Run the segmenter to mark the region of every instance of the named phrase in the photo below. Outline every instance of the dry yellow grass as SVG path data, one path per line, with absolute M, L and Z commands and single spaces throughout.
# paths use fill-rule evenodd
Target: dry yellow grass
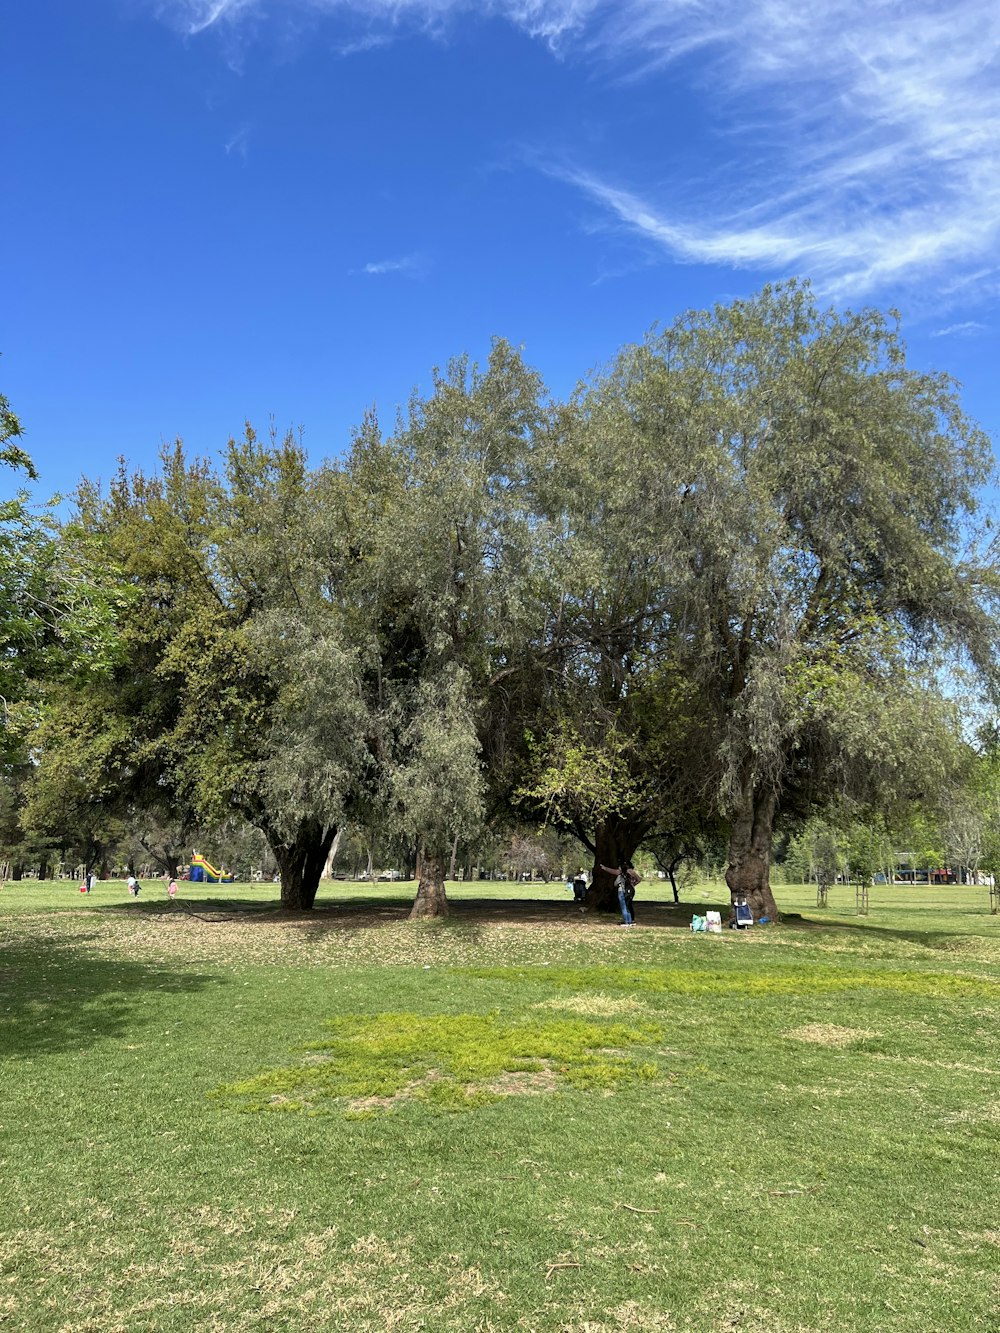
M 785 1031 L 783 1035 L 789 1039 L 837 1048 L 846 1048 L 857 1042 L 878 1035 L 869 1029 L 851 1028 L 828 1023 L 813 1023 Z

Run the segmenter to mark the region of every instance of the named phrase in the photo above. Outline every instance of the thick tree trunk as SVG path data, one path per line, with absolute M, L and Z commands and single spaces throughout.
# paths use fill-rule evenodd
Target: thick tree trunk
M 314 897 L 307 901 L 303 883 L 304 852 L 297 842 L 286 844 L 275 844 L 272 849 L 277 862 L 281 889 L 281 906 L 287 910 L 295 911 L 310 910 L 314 902 Z
M 617 892 L 614 886 L 615 876 L 605 871 L 603 867 L 622 867 L 631 860 L 642 836 L 638 829 L 624 821 L 611 819 L 597 823 L 594 833 L 595 855 L 591 882 L 584 901 L 585 910 L 611 913 L 620 911 Z
M 328 826 L 315 819 L 301 820 L 293 840 L 281 841 L 268 835 L 268 840 L 278 865 L 281 882 L 281 907 L 291 911 L 309 911 L 313 908 L 322 872 L 329 850 L 337 831 L 336 826 Z
M 420 854 L 418 866 L 418 888 L 409 919 L 417 919 L 448 916 L 448 907 L 444 878 L 444 856 L 425 851 Z
M 310 841 L 307 847 L 303 868 L 303 890 L 309 901 L 309 908 L 313 906 L 331 844 L 336 834 L 336 826 L 323 826 L 322 835 L 318 840 Z
M 778 919 L 778 911 L 769 883 L 770 854 L 777 794 L 772 790 L 759 788 L 749 783 L 745 785 L 742 807 L 734 819 L 730 833 L 729 858 L 726 880 L 734 904 L 738 896 L 744 896 L 756 923 L 763 916 L 774 922 Z

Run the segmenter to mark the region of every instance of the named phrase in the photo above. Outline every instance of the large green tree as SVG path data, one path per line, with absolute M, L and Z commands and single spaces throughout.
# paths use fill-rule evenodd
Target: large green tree
M 460 358 L 435 375 L 431 394 L 413 399 L 394 433 L 386 438 L 372 419 L 359 432 L 345 473 L 350 554 L 342 591 L 356 638 L 369 720 L 368 745 L 374 767 L 372 780 L 357 799 L 367 810 L 363 821 L 406 833 L 418 851 L 419 884 L 413 916 L 446 914 L 445 872 L 455 838 L 469 838 L 479 826 L 492 796 L 496 745 L 512 702 L 508 685 L 515 680 L 537 604 L 531 597 L 533 530 L 526 504 L 527 463 L 543 417 L 541 384 L 509 345 L 497 342 L 484 368 Z
M 114 669 L 84 690 L 60 691 L 50 702 L 34 805 L 54 808 L 76 788 L 101 796 L 101 807 L 142 823 L 221 826 L 236 811 L 265 834 L 280 868 L 282 904 L 292 910 L 310 909 L 357 765 L 365 762 L 352 661 L 339 632 L 339 613 L 327 584 L 336 575 L 324 547 L 328 532 L 302 448 L 291 438 L 260 441 L 249 428 L 241 441 L 230 441 L 222 469 L 186 457 L 179 445 L 166 451 L 154 477 L 120 471 L 106 496 L 88 484 L 80 488 L 78 512 L 64 533 L 64 543 L 91 548 L 120 600 L 119 635 L 124 651 Z
M 987 440 L 965 417 L 948 377 L 909 370 L 895 323 L 877 312 L 820 311 L 805 286 L 789 284 L 712 311 L 691 313 L 631 348 L 577 395 L 549 470 L 546 508 L 560 554 L 564 595 L 546 647 L 562 663 L 577 663 L 568 698 L 599 699 L 614 750 L 629 757 L 628 827 L 611 842 L 620 860 L 660 818 L 656 782 L 646 800 L 642 780 L 657 769 L 638 702 L 662 671 L 683 681 L 698 744 L 686 744 L 686 760 L 707 778 L 728 831 L 728 882 L 733 895 L 745 895 L 757 916 L 776 913 L 769 882 L 770 848 L 778 815 L 802 815 L 846 794 L 864 803 L 876 789 L 887 796 L 934 781 L 954 718 L 936 683 L 943 660 L 963 658 L 987 681 L 996 676 L 996 566 L 963 542 L 992 462 Z M 609 812 L 622 825 L 623 796 Z
M 170 740 L 181 783 L 201 815 L 216 823 L 233 807 L 264 832 L 280 868 L 283 906 L 299 911 L 312 908 L 327 858 L 351 795 L 364 781 L 369 758 L 364 746 L 365 712 L 358 685 L 355 651 L 345 628 L 338 588 L 347 543 L 331 518 L 337 516 L 328 476 L 321 482 L 309 468 L 301 445 L 291 437 L 261 441 L 249 427 L 243 439 L 229 444 L 223 476 L 214 488 L 210 509 L 210 543 L 199 555 L 201 575 L 213 602 L 203 617 L 186 619 L 184 629 L 171 644 L 165 661 L 181 683 L 181 707 Z
M 954 732 L 953 714 L 935 686 L 943 653 L 967 658 L 987 680 L 996 672 L 997 571 L 962 540 L 993 462 L 986 437 L 965 418 L 948 378 L 908 370 L 896 326 L 877 312 L 819 312 L 806 289 L 791 285 L 683 322 L 626 358 L 643 391 L 635 396 L 647 429 L 659 434 L 665 417 L 675 423 L 680 455 L 667 450 L 669 525 L 673 538 L 667 573 L 676 579 L 688 667 L 715 699 L 721 719 L 722 801 L 731 823 L 727 879 L 733 893 L 745 893 L 757 914 L 775 912 L 768 881 L 770 844 L 777 811 L 806 809 L 848 792 L 862 799 L 934 782 L 934 765 L 955 749 L 935 741 Z

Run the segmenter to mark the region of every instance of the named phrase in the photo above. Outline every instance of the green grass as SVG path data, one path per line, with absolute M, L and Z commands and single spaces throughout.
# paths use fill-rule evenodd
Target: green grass
M 544 1020 L 532 1015 L 511 1023 L 497 1014 L 423 1015 L 410 1012 L 357 1015 L 328 1021 L 331 1037 L 304 1047 L 304 1060 L 290 1067 L 270 1071 L 220 1089 L 220 1093 L 247 1098 L 249 1109 L 318 1112 L 323 1109 L 340 1109 L 349 1114 L 387 1112 L 415 1097 L 452 1110 L 470 1110 L 511 1095 L 554 1090 L 561 1082 L 577 1088 L 612 1088 L 631 1077 L 657 1077 L 657 1067 L 650 1062 L 638 1063 L 615 1049 L 655 1043 L 660 1029 L 651 1024 L 598 1024 L 571 1017 Z
M 707 938 L 679 928 L 694 907 L 653 909 L 633 931 L 579 917 L 562 886 L 470 885 L 449 890 L 461 909 L 444 924 L 400 920 L 411 886 L 336 885 L 311 923 L 272 914 L 275 886 L 182 886 L 182 899 L 198 916 L 168 906 L 163 884 L 147 884 L 137 903 L 115 882 L 85 898 L 67 883 L 7 885 L 0 898 L 0 1328 L 39 1330 L 525 1330 L 786 1333 L 819 1330 L 996 1330 L 1000 1288 L 1000 924 L 983 889 L 873 888 L 870 917 L 856 918 L 850 889 L 834 889 L 823 913 L 808 888 L 777 889 L 780 906 L 799 916 L 779 927 Z M 504 919 L 503 901 L 521 894 L 526 920 Z M 711 885 L 697 890 L 699 910 L 725 897 Z

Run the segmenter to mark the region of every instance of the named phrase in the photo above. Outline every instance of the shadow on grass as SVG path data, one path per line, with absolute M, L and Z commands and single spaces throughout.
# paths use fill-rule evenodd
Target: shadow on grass
M 413 892 L 398 892 L 343 897 L 319 897 L 311 911 L 288 911 L 278 901 L 233 897 L 195 897 L 188 894 L 176 901 L 158 900 L 128 901 L 86 906 L 88 913 L 110 920 L 142 919 L 162 921 L 187 918 L 209 924 L 281 924 L 308 927 L 368 928 L 407 921 L 413 905 Z M 569 899 L 538 899 L 525 897 L 448 896 L 448 924 L 564 925 L 590 928 L 619 926 L 621 918 L 618 908 L 605 912 L 583 912 Z M 679 904 L 658 900 L 634 903 L 637 925 L 688 929 L 693 915 L 720 908 L 719 901 L 685 901 Z
M 186 899 L 183 904 L 152 903 L 139 908 L 131 904 L 118 904 L 99 910 L 110 915 L 137 913 L 160 918 L 180 913 L 210 924 L 227 921 L 265 925 L 277 922 L 310 928 L 370 928 L 407 921 L 414 901 L 411 894 L 375 895 L 340 899 L 318 899 L 313 911 L 302 913 L 287 912 L 276 903 L 234 899 Z M 570 901 L 525 898 L 455 897 L 448 899 L 449 915 L 442 924 L 465 925 L 509 924 L 514 925 L 566 925 L 586 928 L 618 926 L 620 919 L 618 911 L 603 913 L 583 913 Z M 637 924 L 661 927 L 688 928 L 693 914 L 705 912 L 710 904 L 687 902 L 677 905 L 658 901 L 637 905 Z
M 909 943 L 930 950 L 952 952 L 956 940 L 981 940 L 985 937 L 982 928 L 956 929 L 954 917 L 943 922 L 936 928 L 903 928 L 865 917 L 835 917 L 819 920 L 795 916 L 786 918 L 783 914 L 782 924 L 796 925 L 812 931 L 825 931 L 842 934 L 853 939 L 859 939 L 866 935 L 871 939 Z M 971 911 L 964 914 L 981 927 L 983 919 L 989 919 L 988 909 L 981 912 Z
M 526 927 L 543 926 L 563 926 L 587 931 L 619 927 L 619 912 L 583 913 L 570 901 L 548 899 L 449 897 L 449 915 L 442 924 L 462 928 L 500 924 Z M 279 919 L 301 925 L 303 929 L 344 929 L 377 927 L 407 921 L 412 905 L 411 896 L 382 896 L 333 900 L 318 900 L 313 912 L 291 915 L 270 904 L 251 917 L 263 922 Z M 779 930 L 800 933 L 836 932 L 855 939 L 866 931 L 870 939 L 905 942 L 932 950 L 947 951 L 956 937 L 954 921 L 945 921 L 932 928 L 902 928 L 866 918 L 831 917 L 821 920 L 795 912 L 781 912 Z M 663 901 L 635 902 L 636 926 L 644 928 L 689 930 L 693 916 L 722 908 L 724 929 L 726 925 L 724 906 L 716 899 L 704 901 L 686 900 L 678 904 Z M 760 935 L 774 926 L 754 927 L 754 935 Z
M 165 918 L 175 915 L 204 916 L 225 921 L 246 917 L 258 917 L 273 920 L 281 916 L 288 916 L 277 901 L 264 901 L 242 898 L 186 897 L 182 900 L 144 900 L 139 903 L 131 902 L 103 904 L 88 909 L 99 915 L 112 918 L 146 917 Z
M 183 919 L 209 930 L 216 924 L 235 923 L 252 930 L 280 923 L 311 934 L 332 930 L 375 929 L 407 921 L 412 905 L 412 891 L 395 889 L 365 895 L 340 898 L 320 897 L 312 912 L 287 912 L 278 901 L 215 895 L 171 901 L 120 902 L 87 909 L 104 918 Z M 492 925 L 569 927 L 585 932 L 618 927 L 619 912 L 582 913 L 570 899 L 449 896 L 449 915 L 441 925 L 462 929 Z M 838 934 L 846 938 L 901 942 L 939 952 L 952 950 L 955 940 L 964 936 L 951 917 L 932 926 L 899 927 L 883 921 L 837 914 L 804 916 L 797 912 L 782 912 L 780 929 L 797 932 Z M 694 915 L 725 907 L 717 899 L 674 903 L 661 900 L 639 901 L 635 903 L 637 927 L 688 930 Z M 988 914 L 971 910 L 963 914 L 972 921 Z M 968 933 L 975 938 L 983 934 L 973 926 Z
M 173 970 L 166 966 L 105 957 L 78 946 L 81 936 L 70 942 L 43 937 L 0 947 L 0 1059 L 85 1049 L 104 1041 L 121 1038 L 146 1023 L 148 1010 L 136 1021 L 136 1000 L 157 992 L 166 996 L 198 991 L 215 982 L 212 977 Z

